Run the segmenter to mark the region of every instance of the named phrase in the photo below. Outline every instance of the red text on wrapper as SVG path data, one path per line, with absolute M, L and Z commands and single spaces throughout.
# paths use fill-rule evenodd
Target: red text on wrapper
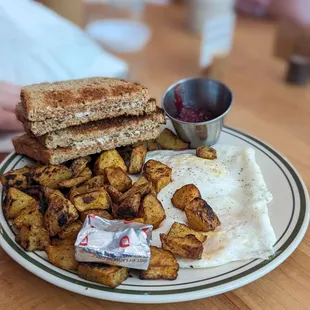
M 124 236 L 120 239 L 119 246 L 123 248 L 126 247 L 130 246 L 130 241 L 128 236 Z
M 81 246 L 87 246 L 88 244 L 88 236 L 87 236 L 78 244 Z

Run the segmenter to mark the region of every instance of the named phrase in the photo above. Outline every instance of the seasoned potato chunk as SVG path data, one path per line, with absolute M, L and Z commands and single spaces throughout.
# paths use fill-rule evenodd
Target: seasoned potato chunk
M 6 202 L 4 206 L 4 210 L 6 215 L 8 219 L 13 219 L 17 217 L 23 209 L 37 205 L 37 201 L 30 196 L 19 190 L 15 188 L 11 187 L 8 192 Z
M 21 190 L 39 202 L 39 208 L 41 213 L 44 214 L 48 207 L 47 198 L 46 200 L 45 193 L 45 189 L 43 186 L 39 185 L 33 185 L 27 188 Z
M 172 237 L 168 235 L 164 234 L 160 234 L 160 238 L 162 243 L 162 248 L 171 252 L 175 255 L 185 258 L 190 259 L 201 259 L 202 254 L 203 250 L 203 246 L 202 242 L 197 239 L 194 235 L 187 235 L 184 237 Z
M 105 179 L 106 178 L 102 175 L 98 175 L 100 176 L 96 176 L 88 180 L 84 183 L 78 186 L 72 187 L 69 193 L 69 197 L 72 201 L 74 197 L 80 194 L 82 194 L 86 193 L 91 190 L 98 189 L 104 187 Z
M 102 152 L 98 158 L 95 164 L 94 171 L 95 169 L 95 174 L 98 175 L 104 174 L 104 169 L 106 168 L 115 167 L 113 168 L 118 167 L 122 169 L 125 173 L 127 170 L 127 168 L 123 159 L 117 151 L 118 150 L 112 149 L 114 150 L 110 150 Z
M 151 254 L 150 264 L 147 270 L 143 271 L 140 271 L 139 277 L 143 280 L 159 280 L 157 279 L 175 280 L 178 275 L 179 265 L 176 259 L 173 254 L 169 251 L 156 247 L 150 246 Z
M 146 148 L 142 145 L 141 145 L 134 148 L 133 149 L 131 153 L 129 165 L 128 170 L 130 174 L 135 174 L 140 173 L 143 167 L 143 166 L 147 152 Z
M 79 264 L 76 260 L 75 257 L 75 249 L 74 245 L 67 245 L 63 244 L 63 245 L 54 246 L 50 245 L 45 248 L 46 253 L 49 261 L 54 265 L 62 269 L 67 270 L 71 270 L 73 271 L 77 269 Z
M 136 193 L 124 200 L 118 204 L 113 204 L 112 209 L 112 213 L 114 217 L 114 218 L 125 219 L 129 219 L 129 220 L 137 217 L 138 216 L 141 198 L 141 195 L 138 193 Z
M 169 231 L 168 234 L 169 237 L 184 237 L 188 235 L 193 235 L 201 242 L 205 242 L 207 238 L 207 236 L 203 234 L 188 227 L 187 225 L 176 222 L 174 222 Z
M 148 224 L 153 225 L 154 229 L 158 228 L 161 223 L 166 217 L 165 211 L 161 203 L 154 194 L 151 193 L 149 194 L 143 198 L 139 213 L 139 217 L 143 218 L 145 223 Z
M 79 175 L 79 177 L 83 177 L 87 179 L 87 180 L 91 178 L 92 176 L 92 170 L 91 172 L 90 168 L 86 167 Z
M 177 208 L 184 210 L 187 205 L 195 198 L 201 198 L 201 195 L 199 189 L 193 184 L 187 184 L 178 189 L 174 194 L 171 200 L 173 205 Z
M 43 227 L 34 225 L 32 226 L 22 226 L 16 236 L 16 241 L 27 251 L 31 251 L 42 250 L 47 246 L 48 246 L 50 242 L 48 233 Z
M 58 191 L 57 190 L 49 194 L 48 201 L 48 208 L 44 216 L 44 220 L 45 226 L 50 236 L 54 236 L 64 229 L 67 226 L 75 221 L 79 216 L 77 210 L 74 206 L 69 200 L 65 199 L 63 195 Z
M 111 266 L 97 263 L 80 263 L 78 267 L 78 276 L 87 280 L 99 283 L 114 288 L 121 284 L 121 283 L 127 279 L 128 275 L 128 268 L 115 266 Z
M 158 161 L 154 160 L 150 160 L 145 163 L 143 170 L 144 174 L 144 175 L 152 184 L 155 189 L 157 193 L 159 193 L 161 189 L 165 187 L 167 185 L 172 181 L 172 169 L 166 165 Z
M 70 168 L 72 172 L 72 177 L 74 178 L 78 177 L 82 173 L 85 168 L 87 168 L 88 163 L 91 161 L 91 157 L 89 156 L 85 156 L 87 157 L 83 157 L 73 160 L 73 162 L 71 164 Z
M 114 187 L 110 185 L 105 185 L 104 187 L 108 193 L 111 198 L 113 203 L 117 203 L 122 195 L 122 192 L 121 192 Z
M 36 202 L 37 203 L 27 208 L 24 208 L 16 218 L 14 219 L 13 224 L 16 228 L 20 228 L 24 225 L 25 226 L 33 226 L 31 225 L 38 226 L 43 226 L 43 215 L 40 211 L 39 208 L 39 204 L 40 203 Z
M 75 186 L 77 186 L 82 183 L 88 180 L 87 179 L 86 177 L 76 177 L 76 178 L 65 180 L 58 183 L 58 184 L 60 187 L 71 188 Z
M 132 185 L 132 181 L 128 175 L 121 169 L 121 168 L 118 167 L 114 168 L 107 168 L 104 170 L 108 183 L 121 192 L 125 192 L 130 189 Z
M 92 209 L 80 213 L 80 219 L 83 223 L 84 222 L 87 216 L 87 215 L 92 214 L 96 216 L 110 220 L 113 219 L 110 213 L 105 210 L 99 209 Z
M 133 186 L 119 198 L 119 201 L 121 201 L 125 200 L 131 196 L 138 193 L 143 197 L 152 191 L 152 185 L 149 181 L 145 183 L 139 185 L 135 185 Z
M 82 226 L 82 222 L 78 220 L 77 220 L 64 228 L 63 230 L 58 233 L 58 237 L 61 239 L 76 239 L 77 236 Z
M 32 171 L 29 167 L 23 167 L 25 168 L 9 171 L 7 172 L 1 176 L 1 182 L 5 191 L 12 187 L 19 189 L 26 188 L 31 185 Z
M 74 197 L 72 201 L 74 205 L 78 210 L 80 212 L 81 212 L 92 209 L 109 209 L 111 205 L 111 199 L 107 192 L 104 188 L 99 188 L 101 189 L 92 190 L 84 194 L 78 195 Z
M 126 223 L 131 222 L 141 223 L 144 224 L 145 223 L 143 218 L 133 218 L 133 219 L 126 221 Z
M 195 230 L 200 231 L 206 232 L 214 230 L 218 226 L 222 224 L 219 219 L 213 210 L 208 204 L 207 202 L 199 198 L 195 198 L 186 206 L 185 211 L 189 227 Z
M 65 180 L 69 179 L 72 177 L 72 173 L 70 169 L 65 166 L 57 165 L 48 165 L 46 166 L 42 166 L 38 167 L 34 170 L 34 174 L 33 179 L 37 182 L 43 186 L 45 186 L 51 188 L 59 188 L 58 183 Z
M 217 159 L 217 153 L 215 149 L 211 147 L 207 146 L 200 146 L 202 147 L 198 147 L 196 151 L 196 156 L 206 159 L 212 160 Z
M 55 237 L 51 239 L 51 245 L 55 246 L 64 245 L 74 245 L 75 241 L 75 239 L 60 239 L 56 237 Z
M 170 130 L 166 128 L 166 129 L 163 130 L 157 139 L 157 141 L 159 145 L 162 149 L 171 150 L 184 150 L 189 148 L 189 144 L 185 142 L 179 138 Z
M 152 151 L 159 150 L 160 147 L 159 146 L 156 140 L 155 139 L 153 140 L 148 140 L 147 143 L 147 149 L 148 151 Z
M 152 185 L 145 176 L 142 175 L 137 181 L 133 183 L 132 187 L 136 187 L 140 185 L 144 185 L 148 183 L 150 183 Z M 156 195 L 157 195 L 155 188 L 152 186 L 152 188 L 150 192 Z M 147 192 L 145 195 L 148 194 Z M 144 196 L 143 194 L 142 196 Z

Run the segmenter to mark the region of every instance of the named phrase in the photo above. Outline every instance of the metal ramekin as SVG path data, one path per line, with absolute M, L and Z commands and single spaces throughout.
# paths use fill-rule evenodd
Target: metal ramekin
M 224 118 L 230 110 L 233 102 L 233 97 L 232 93 L 228 87 L 222 83 L 218 81 L 205 78 L 187 78 L 179 81 L 170 86 L 165 93 L 162 100 L 162 106 L 166 114 L 170 118 L 177 133 L 181 139 L 189 143 L 191 148 L 196 148 L 203 145 L 211 146 L 218 142 L 222 129 L 224 121 Z M 178 111 L 175 105 L 174 98 L 174 92 L 177 85 L 179 88 L 184 107 L 194 107 L 202 110 L 206 109 L 212 113 L 215 117 L 211 120 L 203 122 L 195 123 L 185 122 L 177 119 Z

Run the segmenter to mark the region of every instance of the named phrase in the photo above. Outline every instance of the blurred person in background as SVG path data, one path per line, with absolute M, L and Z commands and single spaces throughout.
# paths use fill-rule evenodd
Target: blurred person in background
M 310 0 L 236 0 L 237 9 L 242 12 L 254 15 L 260 17 L 268 15 L 273 16 L 279 18 L 286 18 L 302 26 L 310 25 Z
M 4 131 L 17 132 L 23 131 L 23 127 L 21 122 L 17 121 L 15 114 L 15 107 L 19 100 L 21 87 L 8 83 L 0 81 L 0 131 Z

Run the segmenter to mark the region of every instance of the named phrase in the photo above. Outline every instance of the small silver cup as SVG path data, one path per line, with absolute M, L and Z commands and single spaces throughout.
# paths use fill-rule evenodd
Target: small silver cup
M 189 143 L 191 148 L 196 148 L 203 145 L 213 146 L 219 139 L 222 130 L 224 117 L 229 111 L 231 109 L 233 98 L 232 94 L 229 88 L 220 82 L 214 80 L 203 78 L 186 78 L 177 82 L 168 88 L 163 97 L 162 102 L 162 106 L 166 114 L 170 118 L 177 133 L 181 139 Z M 197 123 L 185 122 L 177 119 L 178 113 L 179 113 L 175 104 L 175 88 L 178 87 L 183 103 L 183 107 L 192 107 L 211 112 L 213 116 L 211 120 Z

